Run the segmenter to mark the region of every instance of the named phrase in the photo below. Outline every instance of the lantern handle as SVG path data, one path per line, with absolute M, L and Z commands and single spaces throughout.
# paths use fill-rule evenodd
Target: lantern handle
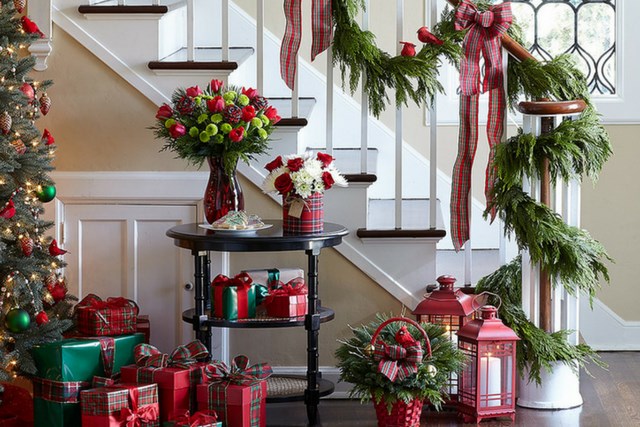
M 502 300 L 500 296 L 499 295 L 492 292 L 486 291 L 484 291 L 479 294 L 476 295 L 472 298 L 471 307 L 473 311 L 477 311 L 482 308 L 478 304 L 477 308 L 473 305 L 475 304 L 477 299 L 486 294 L 486 295 L 490 295 L 496 297 L 498 300 L 498 304 L 496 308 L 498 311 L 502 304 Z
M 428 336 L 426 332 L 420 325 L 420 324 L 412 319 L 404 317 L 394 317 L 389 319 L 388 319 L 379 325 L 372 337 L 370 343 L 373 346 L 376 340 L 383 329 L 385 327 L 390 323 L 399 322 L 409 323 L 418 329 L 422 335 L 426 343 L 426 352 L 428 357 L 432 356 L 431 344 Z

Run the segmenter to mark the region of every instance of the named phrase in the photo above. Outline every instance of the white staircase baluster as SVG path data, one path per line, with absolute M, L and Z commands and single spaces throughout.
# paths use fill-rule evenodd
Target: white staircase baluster
M 469 235 L 469 239 L 464 245 L 464 285 L 472 285 L 472 275 L 473 249 L 471 228 L 472 228 L 473 221 L 471 213 L 473 208 L 473 204 L 472 189 L 473 187 L 471 183 L 469 190 L 468 207 L 467 209 L 469 213 L 468 217 L 469 227 L 470 232 Z
M 368 95 L 363 88 L 361 95 L 361 132 L 360 169 L 361 173 L 366 173 L 368 169 L 367 165 L 368 161 L 368 142 L 369 120 L 368 112 L 369 108 Z M 366 0 L 364 10 L 362 14 L 362 28 L 365 32 L 369 30 L 369 0 Z M 366 72 L 362 72 L 362 77 L 363 87 L 367 77 Z
M 256 44 L 257 50 L 256 55 L 257 77 L 257 89 L 260 94 L 264 95 L 264 32 L 265 28 L 264 21 L 264 0 L 257 0 L 257 26 L 256 30 L 257 36 Z
M 195 61 L 195 42 L 194 44 L 195 36 L 195 19 L 194 4 L 194 0 L 188 0 L 187 3 L 187 61 Z
M 291 104 L 292 118 L 296 118 L 299 117 L 299 72 L 296 72 L 294 79 L 294 86 L 292 92 Z M 295 68 L 297 71 L 299 55 L 296 55 L 295 59 L 294 59 L 296 63 Z
M 326 72 L 327 76 L 326 91 L 326 143 L 326 150 L 329 155 L 333 155 L 333 105 L 334 97 L 333 86 L 334 82 L 333 75 L 333 55 L 332 48 L 330 45 L 327 50 L 327 67 Z
M 395 123 L 395 158 L 395 229 L 402 229 L 402 161 L 403 127 L 403 117 L 402 106 L 396 108 Z M 403 38 L 404 22 L 404 0 L 397 0 L 397 14 L 396 31 L 397 52 L 399 55 L 401 51 L 400 42 Z
M 429 181 L 430 185 L 429 194 L 429 229 L 435 229 L 437 221 L 437 171 L 438 167 L 437 154 L 437 96 L 429 110 L 430 130 L 430 148 L 429 171 Z M 437 1 L 429 0 L 429 19 L 425 22 L 429 22 L 431 30 L 437 23 Z
M 222 62 L 229 62 L 229 0 L 222 0 L 221 6 L 222 32 Z

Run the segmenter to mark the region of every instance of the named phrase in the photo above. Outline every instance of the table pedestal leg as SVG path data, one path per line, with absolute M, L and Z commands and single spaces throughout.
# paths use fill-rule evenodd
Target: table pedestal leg
M 316 425 L 318 418 L 318 407 L 320 396 L 318 380 L 319 374 L 319 363 L 318 340 L 320 325 L 320 316 L 318 313 L 318 258 L 320 251 L 319 249 L 305 251 L 308 257 L 308 278 L 307 282 L 308 288 L 308 313 L 305 318 L 305 328 L 307 331 L 307 388 L 305 392 L 304 398 L 307 410 L 308 419 L 310 425 Z
M 195 289 L 195 310 L 193 326 L 195 331 L 196 338 L 202 342 L 211 354 L 211 328 L 204 322 L 208 317 L 206 310 L 209 299 L 208 291 L 210 274 L 209 271 L 210 264 L 209 253 L 206 251 L 199 251 L 194 253 L 194 263 L 195 271 L 194 275 Z

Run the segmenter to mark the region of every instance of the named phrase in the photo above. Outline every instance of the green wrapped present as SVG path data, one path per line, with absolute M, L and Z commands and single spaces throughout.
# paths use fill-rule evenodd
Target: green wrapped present
M 254 318 L 256 315 L 256 305 L 261 303 L 268 294 L 267 286 L 253 284 L 252 280 L 248 274 L 243 272 L 231 278 L 221 274 L 215 277 L 211 284 L 212 304 L 212 313 L 213 317 L 231 320 Z
M 134 347 L 144 341 L 144 334 L 137 333 L 130 335 L 124 335 L 115 337 L 73 338 L 36 346 L 31 350 L 38 372 L 38 378 L 34 378 L 34 422 L 36 426 L 59 427 L 67 427 L 80 426 L 80 391 L 90 387 L 93 376 L 110 377 L 118 373 L 121 367 L 134 362 L 133 353 Z

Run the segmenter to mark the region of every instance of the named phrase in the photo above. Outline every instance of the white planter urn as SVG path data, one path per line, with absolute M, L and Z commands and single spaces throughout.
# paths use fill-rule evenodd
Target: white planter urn
M 543 368 L 540 374 L 542 383 L 538 384 L 534 381 L 528 382 L 529 374 L 529 370 L 527 367 L 524 372 L 524 378 L 520 377 L 518 381 L 518 391 L 517 406 L 535 409 L 567 409 L 576 407 L 583 404 L 583 400 L 580 394 L 579 387 L 579 372 L 573 369 L 569 366 L 561 362 L 553 362 L 551 372 Z

